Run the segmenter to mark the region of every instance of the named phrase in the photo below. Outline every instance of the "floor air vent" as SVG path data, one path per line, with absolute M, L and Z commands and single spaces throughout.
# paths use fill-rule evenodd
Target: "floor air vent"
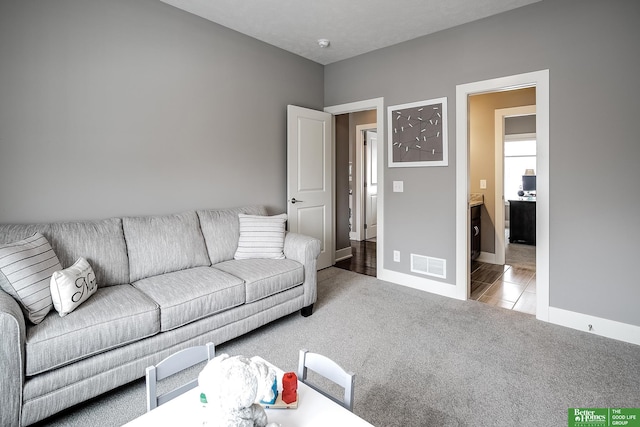
M 446 260 L 437 258 L 413 254 L 411 254 L 411 271 L 414 272 L 437 277 L 442 278 L 446 278 Z

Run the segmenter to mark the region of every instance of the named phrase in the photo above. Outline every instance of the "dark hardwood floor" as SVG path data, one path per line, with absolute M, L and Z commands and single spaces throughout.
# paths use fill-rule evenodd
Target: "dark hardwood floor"
M 335 264 L 335 267 L 370 276 L 376 277 L 376 241 L 375 240 L 361 241 L 351 241 L 352 252 L 353 256 L 351 258 L 340 261 Z

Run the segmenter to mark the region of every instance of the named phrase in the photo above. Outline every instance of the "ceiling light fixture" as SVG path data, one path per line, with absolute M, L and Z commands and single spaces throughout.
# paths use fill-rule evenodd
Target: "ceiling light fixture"
M 318 39 L 318 45 L 322 48 L 326 48 L 330 45 L 330 41 L 328 39 L 324 39 L 324 38 L 322 39 Z

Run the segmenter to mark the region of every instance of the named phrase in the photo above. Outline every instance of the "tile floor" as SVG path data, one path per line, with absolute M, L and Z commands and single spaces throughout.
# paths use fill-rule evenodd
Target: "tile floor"
M 473 261 L 471 268 L 471 299 L 493 305 L 534 315 L 536 314 L 536 283 L 535 246 L 516 244 L 507 244 L 506 251 L 506 265 L 496 265 Z

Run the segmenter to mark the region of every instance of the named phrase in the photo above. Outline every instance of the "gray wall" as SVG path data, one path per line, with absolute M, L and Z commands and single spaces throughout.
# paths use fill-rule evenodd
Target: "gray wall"
M 322 66 L 172 7 L 157 0 L 0 0 L 0 222 L 27 222 L 103 218 L 112 216 L 171 213 L 194 208 L 228 207 L 249 204 L 264 204 L 274 213 L 286 210 L 286 104 L 322 109 L 323 105 L 323 70 Z
M 536 115 L 528 115 L 526 116 L 506 117 L 504 120 L 504 131 L 505 135 L 532 133 L 536 132 Z
M 445 258 L 447 262 L 447 283 L 455 283 L 455 85 L 549 68 L 550 88 L 550 306 L 640 326 L 638 272 L 636 267 L 640 237 L 640 199 L 636 195 L 640 178 L 637 115 L 640 110 L 640 86 L 638 82 L 640 26 L 640 2 L 625 0 L 603 2 L 598 0 L 544 0 L 526 7 L 329 65 L 325 67 L 325 105 L 333 105 L 384 96 L 386 106 L 446 96 L 449 102 L 449 166 L 445 168 L 386 168 L 385 173 L 384 228 L 385 238 L 384 268 L 409 274 L 408 256 L 409 252 Z M 404 180 L 404 193 L 393 193 L 390 188 L 394 180 Z M 403 263 L 393 263 L 393 249 L 403 252 Z
M 385 170 L 385 241 L 384 268 L 409 274 L 409 252 L 447 259 L 447 283 L 455 283 L 455 86 L 459 84 L 543 69 L 550 69 L 550 306 L 640 326 L 640 288 L 635 267 L 640 230 L 640 199 L 635 194 L 640 178 L 640 147 L 636 125 L 640 102 L 638 41 L 640 37 L 640 3 L 629 0 L 549 0 L 330 65 L 323 67 L 154 0 L 0 0 L 0 222 L 25 222 L 101 218 L 120 215 L 159 214 L 200 207 L 223 207 L 262 202 L 274 212 L 286 209 L 286 104 L 315 108 L 384 96 L 387 106 L 446 96 L 449 102 L 449 166 L 445 168 L 394 168 Z M 391 182 L 403 179 L 405 193 L 392 193 Z M 392 250 L 401 250 L 403 263 L 392 263 Z

